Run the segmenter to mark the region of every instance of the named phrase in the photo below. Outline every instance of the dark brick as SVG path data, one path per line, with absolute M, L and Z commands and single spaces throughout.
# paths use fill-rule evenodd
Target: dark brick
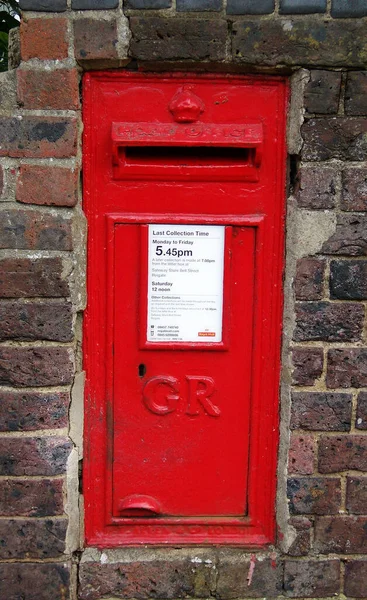
M 341 209 L 347 211 L 367 211 L 367 169 L 349 168 L 351 169 L 345 169 L 342 173 L 342 188 Z
M 321 376 L 323 369 L 323 352 L 322 348 L 295 348 L 292 352 L 292 360 L 294 367 L 292 375 L 294 384 L 303 386 L 312 385 Z
M 64 347 L 38 347 L 30 348 L 11 346 L 0 346 L 0 385 L 19 387 L 35 387 L 59 385 L 68 385 L 72 383 L 74 371 L 72 350 Z
M 316 447 L 315 441 L 313 437 L 309 435 L 300 435 L 292 434 L 290 441 L 288 466 L 289 474 L 306 475 L 312 474 L 314 471 L 314 467 Z
M 67 519 L 61 519 L 54 520 L 50 519 L 32 519 L 28 520 L 24 519 L 0 519 L 0 559 L 21 559 L 25 558 L 30 559 L 45 559 L 58 557 L 63 554 L 65 547 L 65 539 L 67 524 Z
M 303 160 L 310 161 L 320 161 L 333 159 L 360 161 L 367 159 L 367 119 L 352 117 L 332 117 L 327 118 L 308 119 L 302 127 L 302 134 L 304 141 L 303 151 L 302 152 Z
M 62 117 L 42 117 L 29 116 L 20 118 L 0 117 L 0 138 L 2 142 L 0 149 L 0 156 L 40 158 L 48 157 L 63 158 L 67 158 L 76 155 L 77 139 L 77 123 L 74 118 Z
M 0 196 L 1 198 L 4 188 L 4 179 L 3 168 L 1 164 L 0 167 Z
M 118 7 L 118 0 L 72 0 L 71 8 L 75 10 L 98 10 L 116 8 Z
M 280 14 L 296 14 L 319 13 L 325 13 L 327 5 L 327 0 L 280 0 Z
M 298 342 L 305 341 L 319 341 L 338 342 L 347 341 L 351 342 L 360 340 L 363 332 L 365 310 L 362 305 L 355 303 L 305 302 L 303 303 L 296 303 L 296 327 L 293 335 L 293 339 Z
M 61 475 L 65 473 L 67 460 L 72 448 L 72 444 L 67 437 L 6 437 L 0 438 L 0 475 L 5 476 L 48 476 Z
M 65 219 L 63 215 L 55 215 L 39 211 L 13 209 L 1 211 L 0 226 L 0 249 L 54 250 L 67 251 L 71 251 L 73 247 L 71 220 L 70 218 Z
M 43 480 L 13 480 L 3 481 L 0 490 L 0 515 L 5 516 L 17 516 L 40 517 L 60 515 L 63 514 L 63 479 Z
M 338 553 L 346 554 L 367 553 L 367 537 L 366 533 L 367 525 L 367 517 L 341 516 L 336 515 L 325 517 L 317 517 L 315 527 L 315 534 L 314 551 L 321 554 Z
M 337 173 L 336 169 L 319 167 L 305 167 L 300 169 L 299 178 L 299 186 L 296 195 L 298 206 L 309 209 L 327 209 L 335 207 L 336 197 L 336 183 Z
M 350 260 L 348 261 L 331 261 L 330 270 L 330 295 L 332 299 L 353 300 L 362 300 L 367 298 L 367 260 L 357 261 Z
M 287 551 L 287 554 L 291 556 L 306 556 L 309 552 L 311 548 L 311 536 L 312 522 L 305 517 L 293 517 L 289 519 L 289 523 L 296 531 L 296 537 L 295 539 Z
M 216 571 L 204 563 L 193 563 L 188 555 L 182 552 L 175 553 L 177 556 L 158 553 L 154 556 L 149 552 L 149 559 L 139 558 L 126 552 L 124 561 L 114 563 L 104 564 L 97 562 L 81 562 L 79 572 L 79 592 L 78 599 L 83 600 L 98 600 L 103 597 L 135 598 L 140 599 L 156 597 L 168 599 L 192 597 L 209 597 L 214 583 Z M 209 549 L 203 556 L 203 559 L 215 560 Z
M 84 18 L 74 21 L 74 36 L 75 56 L 77 60 L 113 59 L 118 57 L 117 48 L 118 37 L 117 28 L 117 24 L 115 19 L 106 21 L 102 20 Z
M 60 303 L 26 303 L 22 301 L 3 301 L 0 305 L 0 321 L 2 325 L 0 332 L 0 341 L 11 340 L 27 341 L 28 340 L 44 340 L 66 342 L 72 341 L 73 337 L 73 324 L 72 305 L 66 302 Z
M 76 69 L 58 69 L 54 71 L 36 70 L 29 70 L 17 69 L 17 91 L 18 103 L 26 109 L 64 109 L 75 110 L 79 108 L 79 100 L 78 73 Z
M 323 260 L 311 258 L 302 258 L 297 261 L 297 265 L 296 276 L 294 282 L 295 295 L 297 300 L 320 300 L 323 296 L 323 284 L 325 269 L 325 261 Z
M 351 470 L 363 471 L 367 470 L 367 437 L 362 435 L 348 434 L 341 436 L 323 436 L 319 441 L 319 469 L 320 473 L 331 473 L 353 469 Z
M 360 72 L 349 72 L 347 80 L 345 96 L 345 110 L 347 115 L 367 115 L 367 74 L 365 70 Z M 367 15 L 367 8 L 366 13 Z
M 344 594 L 349 597 L 367 599 L 367 560 L 347 560 L 345 566 L 345 585 Z
M 274 12 L 275 6 L 275 0 L 258 0 L 254 3 L 253 0 L 227 0 L 227 14 L 247 15 L 256 14 L 254 15 L 265 14 L 269 14 Z
M 42 60 L 53 59 L 53 60 L 68 58 L 67 25 L 67 19 L 63 17 L 49 19 L 43 18 L 27 19 L 23 19 L 20 26 L 21 54 L 22 60 L 25 61 L 35 58 Z
M 292 397 L 292 406 L 291 429 L 296 429 L 300 428 L 308 430 L 319 431 L 349 431 L 351 423 L 352 407 L 352 395 L 344 393 L 320 392 L 293 392 Z
M 347 349 L 332 349 L 328 351 L 328 363 L 326 381 L 326 386 L 333 389 L 337 388 L 358 387 L 356 388 L 367 386 L 367 349 L 363 348 L 349 348 Z
M 251 562 L 247 556 L 235 551 L 231 553 L 227 551 L 219 555 L 218 572 L 219 574 L 217 583 L 216 596 L 219 600 L 225 600 L 235 598 L 271 598 L 276 597 L 281 594 L 282 587 L 283 571 L 282 564 L 277 559 L 265 558 L 259 561 L 254 554 L 252 558 L 252 566 L 255 567 L 252 572 L 252 577 L 249 581 L 248 576 L 250 570 Z
M 367 392 L 360 392 L 358 396 L 358 400 L 356 416 L 356 428 L 362 430 L 367 429 Z
M 20 9 L 24 10 L 44 12 L 62 12 L 66 10 L 67 6 L 67 0 L 19 0 Z
M 68 409 L 70 401 L 70 395 L 66 392 L 47 392 L 49 393 L 37 392 L 0 391 L 0 431 L 25 431 L 41 429 L 49 429 L 66 427 L 68 423 Z
M 332 478 L 308 477 L 306 478 L 294 478 L 288 479 L 287 488 L 287 493 L 290 504 L 290 510 L 291 514 L 312 514 L 321 515 L 338 513 L 341 501 L 341 488 L 340 479 Z
M 367 255 L 367 217 L 364 215 L 357 215 L 343 214 L 338 216 L 336 228 L 335 232 L 323 245 L 320 252 L 324 254 L 331 254 L 349 256 L 363 256 Z
M 178 18 L 150 18 L 130 17 L 130 23 L 132 38 L 130 48 L 131 55 L 135 58 L 143 60 L 164 60 L 187 59 L 220 61 L 225 60 L 227 33 L 227 23 L 224 19 Z
M 339 594 L 340 588 L 340 561 L 335 559 L 325 561 L 293 561 L 289 560 L 285 561 L 284 582 L 284 589 L 288 597 L 303 597 L 322 598 Z
M 29 165 L 21 165 L 16 188 L 16 199 L 20 202 L 28 204 L 59 206 L 66 206 L 70 207 L 75 205 L 77 201 L 77 187 L 78 171 L 61 167 Z
M 0 564 L 0 597 L 9 600 L 65 600 L 69 597 L 70 575 L 70 566 L 64 563 L 10 563 L 8 562 Z
M 232 34 L 232 55 L 234 61 L 244 64 L 267 66 L 319 66 L 323 68 L 342 66 L 365 68 L 365 24 L 359 20 L 349 21 L 338 21 L 305 16 L 300 19 L 288 17 L 288 27 L 284 27 L 284 18 L 280 18 L 248 20 L 239 19 L 233 23 Z
M 348 476 L 347 479 L 346 506 L 347 510 L 351 513 L 356 514 L 366 514 L 367 510 L 367 477 Z
M 68 284 L 64 277 L 62 259 L 58 258 L 45 258 L 34 260 L 26 258 L 22 259 L 16 259 L 12 258 L 0 259 L 0 297 L 7 298 L 30 297 L 38 296 L 43 297 L 59 297 L 68 296 Z
M 367 15 L 367 8 L 365 0 L 332 0 L 331 9 L 331 13 L 332 17 L 337 18 L 353 18 L 362 17 Z
M 137 9 L 143 9 L 147 10 L 152 9 L 159 9 L 170 8 L 173 0 L 126 0 L 126 5 L 125 3 L 126 8 Z M 177 8 L 179 11 L 178 7 Z
M 328 114 L 336 114 L 338 111 L 341 86 L 341 73 L 339 72 L 320 70 L 312 70 L 310 73 L 310 80 L 306 87 L 305 92 L 304 104 L 305 108 L 308 113 Z
M 222 8 L 222 0 L 176 0 L 176 10 L 179 11 L 220 11 Z

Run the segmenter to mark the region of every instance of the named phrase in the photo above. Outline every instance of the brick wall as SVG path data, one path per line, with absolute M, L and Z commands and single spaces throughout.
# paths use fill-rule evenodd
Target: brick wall
M 367 101 L 366 0 L 334 0 L 226 0 L 175 0 L 129 0 L 123 5 L 117 0 L 20 0 L 24 12 L 20 31 L 21 63 L 13 53 L 12 70 L 0 76 L 0 311 L 2 327 L 0 338 L 0 595 L 8 600 L 132 598 L 281 598 L 367 598 L 367 358 L 366 335 L 367 265 Z M 278 518 L 280 535 L 275 547 L 261 551 L 221 549 L 83 550 L 79 526 L 78 465 L 82 458 L 81 429 L 82 385 L 81 320 L 85 302 L 85 224 L 82 211 L 80 182 L 82 125 L 79 86 L 84 68 L 164 69 L 288 73 L 293 83 L 289 125 L 290 180 L 288 205 Z

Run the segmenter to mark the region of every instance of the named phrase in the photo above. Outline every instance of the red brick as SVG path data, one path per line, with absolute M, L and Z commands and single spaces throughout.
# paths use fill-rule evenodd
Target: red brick
M 74 32 L 75 56 L 77 60 L 116 59 L 118 56 L 117 47 L 118 37 L 116 20 L 111 20 L 107 21 L 84 18 L 74 21 Z
M 218 570 L 218 578 L 216 591 L 215 595 L 218 600 L 225 600 L 235 598 L 273 598 L 282 594 L 283 565 L 276 557 L 272 558 L 267 557 L 262 560 L 257 560 L 256 555 L 254 555 L 251 562 L 248 556 L 244 556 L 242 551 L 235 551 L 229 552 L 224 551 L 219 555 Z M 252 573 L 252 577 L 248 579 L 249 573 Z
M 0 563 L 0 597 L 9 600 L 65 600 L 69 597 L 70 575 L 70 566 L 64 563 L 10 563 Z
M 45 59 L 60 59 L 67 58 L 68 54 L 67 33 L 67 19 L 62 17 L 55 18 L 45 18 L 23 19 L 20 27 L 21 53 L 22 60 L 26 61 L 32 58 Z
M 320 300 L 323 296 L 323 285 L 325 269 L 326 264 L 324 260 L 309 258 L 302 258 L 297 261 L 297 270 L 294 282 L 295 295 L 297 300 Z
M 360 341 L 363 332 L 365 311 L 363 305 L 356 303 L 335 303 L 325 302 L 310 302 L 296 303 L 296 327 L 293 334 L 293 339 L 298 342 L 307 341 L 316 341 L 339 342 L 345 341 L 352 342 Z
M 328 360 L 326 382 L 327 387 L 332 388 L 362 387 L 367 386 L 367 349 L 361 348 L 349 348 L 347 349 L 332 349 L 328 351 Z
M 65 473 L 67 460 L 72 448 L 72 445 L 69 439 L 61 436 L 55 436 L 51 437 L 0 437 L 0 474 L 3 476 L 48 476 L 61 475 Z
M 218 18 L 184 18 L 149 17 L 145 16 L 141 17 L 131 16 L 129 20 L 132 36 L 130 47 L 130 55 L 141 61 L 187 60 L 217 62 L 226 61 L 226 40 L 228 40 L 228 22 L 224 19 Z
M 308 113 L 330 114 L 336 114 L 338 109 L 341 85 L 341 72 L 336 72 L 323 70 L 310 70 L 310 80 L 305 89 L 305 95 L 304 102 L 305 108 Z
M 292 360 L 294 367 L 292 375 L 294 384 L 302 386 L 310 386 L 314 384 L 317 379 L 321 376 L 323 369 L 323 352 L 322 348 L 302 348 L 294 348 L 292 352 Z
M 56 158 L 67 158 L 76 155 L 77 143 L 77 122 L 75 118 L 63 117 L 54 117 L 25 116 L 21 117 L 0 117 L 0 139 L 2 140 L 0 148 L 0 156 L 39 158 L 53 157 Z
M 293 561 L 289 560 L 285 561 L 284 582 L 284 588 L 287 597 L 296 598 L 302 597 L 321 598 L 333 596 L 338 594 L 340 590 L 340 561 L 335 559 L 325 561 Z
M 307 477 L 303 478 L 292 478 L 287 481 L 288 497 L 290 501 L 290 510 L 291 514 L 314 514 L 318 515 L 327 514 L 335 514 L 339 512 L 341 501 L 341 487 L 340 480 L 336 478 Z
M 71 251 L 73 247 L 71 220 L 70 218 L 66 218 L 62 215 L 56 215 L 39 211 L 13 209 L 0 211 L 0 249 L 54 250 L 67 251 Z
M 59 385 L 68 385 L 72 383 L 74 372 L 73 355 L 71 349 L 63 347 L 36 347 L 30 348 L 26 347 L 4 346 L 0 346 L 0 385 L 19 387 L 35 387 Z
M 2 325 L 0 332 L 0 341 L 11 340 L 27 341 L 28 340 L 44 340 L 65 342 L 72 341 L 73 337 L 73 322 L 72 305 L 66 302 L 58 303 L 43 302 L 33 303 L 21 301 L 3 301 L 0 304 L 0 321 Z
M 215 561 L 215 556 L 209 548 L 205 553 L 199 552 L 199 556 L 203 556 L 202 563 L 193 563 L 188 554 L 183 551 L 175 556 L 149 553 L 149 559 L 140 556 L 140 560 L 130 554 L 120 562 L 105 564 L 98 562 L 84 562 L 80 564 L 79 573 L 79 600 L 95 600 L 108 597 L 129 598 L 163 598 L 168 599 L 192 597 L 209 597 L 215 583 L 216 571 L 204 563 L 204 559 Z
M 316 447 L 314 438 L 309 435 L 300 435 L 292 434 L 290 439 L 289 458 L 289 473 L 303 475 L 312 474 L 314 471 L 314 464 Z
M 68 409 L 70 401 L 70 395 L 66 392 L 40 392 L 8 391 L 0 390 L 0 431 L 28 431 L 40 429 L 53 429 L 67 426 L 68 422 Z
M 0 297 L 7 298 L 30 297 L 59 297 L 68 296 L 69 292 L 69 287 L 67 282 L 63 273 L 63 264 L 61 258 L 51 258 L 33 259 L 23 258 L 19 259 L 11 258 L 0 259 Z
M 332 473 L 351 469 L 361 471 L 367 470 L 367 436 L 349 434 L 338 436 L 322 436 L 319 442 L 319 471 L 322 473 Z
M 347 211 L 367 211 L 367 168 L 358 169 L 360 168 L 350 168 L 344 170 L 342 173 L 342 190 L 341 209 Z
M 295 539 L 287 551 L 287 554 L 291 556 L 306 556 L 309 552 L 311 548 L 311 538 L 312 522 L 308 518 L 304 517 L 293 517 L 289 519 L 289 523 L 296 531 L 296 537 Z
M 356 428 L 362 430 L 367 429 L 367 392 L 360 392 L 358 396 L 357 410 L 356 415 Z
M 330 264 L 330 296 L 332 299 L 353 300 L 363 300 L 367 298 L 367 260 L 332 260 Z
M 316 517 L 315 532 L 314 552 L 324 554 L 335 553 L 350 554 L 367 553 L 367 537 L 366 533 L 367 527 L 367 517 L 344 516 L 334 515 L 335 516 Z
M 303 429 L 315 431 L 349 431 L 351 425 L 352 405 L 352 395 L 347 393 L 319 392 L 294 392 L 292 395 L 292 406 L 291 429 Z
M 5 480 L 0 487 L 0 516 L 17 516 L 40 517 L 60 515 L 63 514 L 63 480 L 59 479 L 47 480 L 48 479 L 36 480 Z
M 353 514 L 367 514 L 367 477 L 347 476 L 346 508 L 349 512 Z
M 344 594 L 349 597 L 367 599 L 367 560 L 347 560 L 345 566 L 345 585 Z
M 345 110 L 347 115 L 367 115 L 367 73 L 363 71 L 348 72 L 345 96 Z
M 54 71 L 28 70 L 17 69 L 17 85 L 18 103 L 26 109 L 64 109 L 75 110 L 79 108 L 78 73 L 76 69 L 58 69 Z
M 77 201 L 77 188 L 78 172 L 67 168 L 31 165 L 21 165 L 16 188 L 16 198 L 20 203 L 56 206 L 74 206 Z
M 65 539 L 67 524 L 67 519 L 61 519 L 53 520 L 50 518 L 46 519 L 0 519 L 0 559 L 43 559 L 54 558 L 62 556 L 65 549 Z
M 343 160 L 361 161 L 367 159 L 367 144 L 366 140 L 367 126 L 367 120 L 362 118 L 344 117 L 333 117 L 329 118 L 308 119 L 302 127 L 302 134 L 304 141 L 302 157 L 304 161 L 322 161 L 334 158 Z
M 336 229 L 332 236 L 323 244 L 320 252 L 323 254 L 328 254 L 348 256 L 365 256 L 367 253 L 367 215 L 360 215 L 340 214 L 337 219 Z
M 337 188 L 337 173 L 336 169 L 320 167 L 304 167 L 300 169 L 299 178 L 299 188 L 296 196 L 298 205 L 302 208 L 315 209 L 326 209 L 335 207 Z

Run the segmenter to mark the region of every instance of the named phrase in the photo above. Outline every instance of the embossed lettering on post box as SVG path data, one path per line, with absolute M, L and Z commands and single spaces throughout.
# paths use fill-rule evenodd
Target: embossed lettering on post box
M 123 73 L 90 73 L 85 79 L 85 208 L 89 224 L 88 273 L 88 305 L 85 327 L 86 406 L 84 483 L 87 543 L 102 546 L 149 544 L 197 544 L 264 545 L 274 540 L 274 513 L 280 344 L 285 152 L 284 147 L 286 87 L 283 79 L 232 76 L 146 75 Z

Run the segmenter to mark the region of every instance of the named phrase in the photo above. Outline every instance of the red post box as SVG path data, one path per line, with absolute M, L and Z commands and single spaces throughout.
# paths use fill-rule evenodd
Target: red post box
M 85 79 L 85 155 L 84 167 L 85 209 L 89 224 L 88 277 L 88 305 L 85 327 L 86 406 L 84 483 L 87 543 L 102 546 L 149 544 L 198 544 L 263 545 L 274 540 L 274 514 L 280 345 L 284 199 L 286 84 L 281 78 L 110 73 L 89 73 Z

